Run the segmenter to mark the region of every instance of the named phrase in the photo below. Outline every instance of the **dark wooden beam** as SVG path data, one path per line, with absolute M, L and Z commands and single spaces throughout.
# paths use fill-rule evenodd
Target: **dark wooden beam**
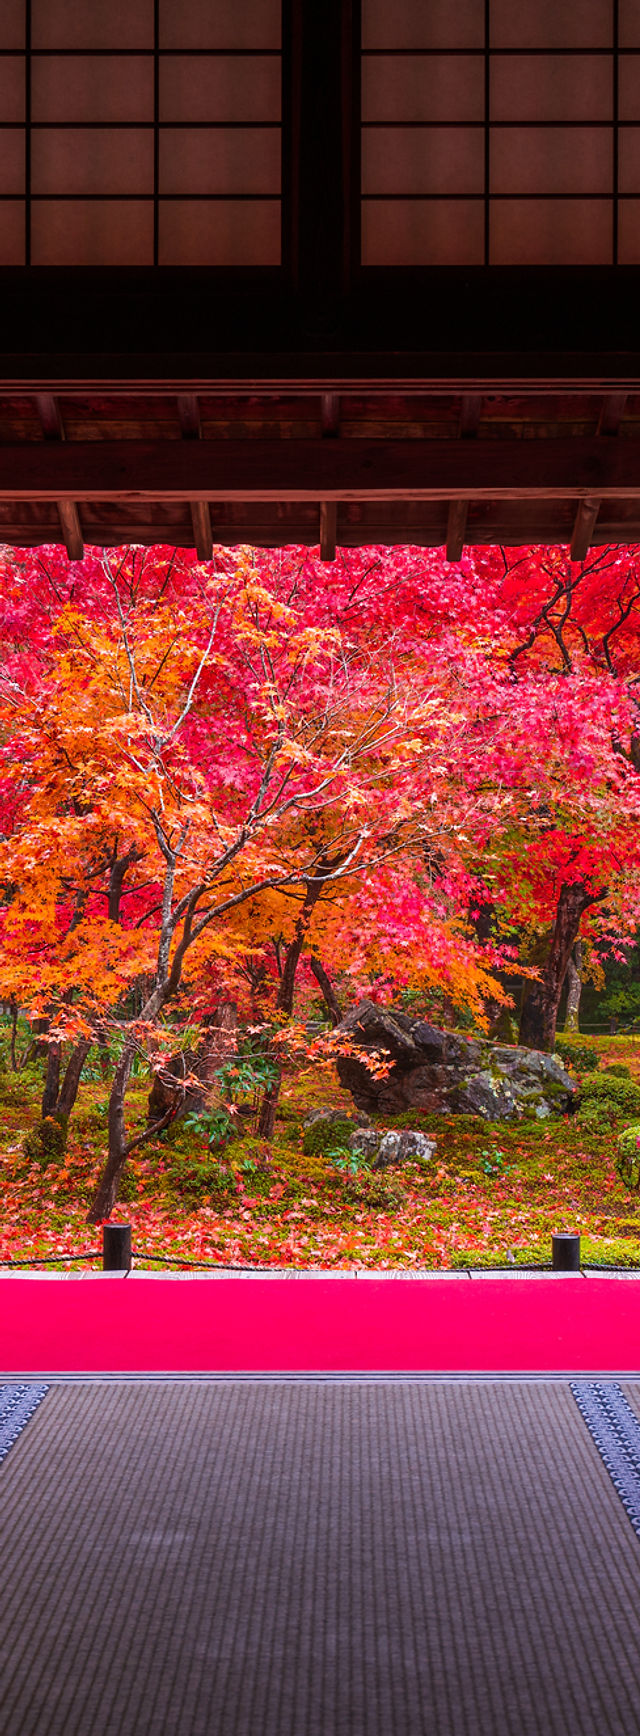
M 56 397 L 50 393 L 41 393 L 36 396 L 37 410 L 43 434 L 46 439 L 63 440 L 65 436 L 60 410 Z
M 446 538 L 446 557 L 449 562 L 456 562 L 460 561 L 463 551 L 467 526 L 469 507 L 469 499 L 453 500 L 449 503 Z
M 84 541 L 78 506 L 73 499 L 59 498 L 56 504 L 65 548 L 70 560 L 82 560 L 84 553 Z
M 340 395 L 336 393 L 322 393 L 321 402 L 321 421 L 323 437 L 335 437 L 339 434 L 340 422 Z
M 604 400 L 600 412 L 597 432 L 601 436 L 614 436 L 618 434 L 621 422 L 625 412 L 629 393 L 625 392 L 610 393 Z
M 72 560 L 79 560 L 83 558 L 84 552 L 83 533 L 77 506 L 74 500 L 61 497 L 56 503 L 62 536 L 68 557 Z M 45 441 L 63 442 L 65 438 L 65 430 L 58 402 L 55 396 L 50 393 L 36 394 L 36 404 Z
M 447 561 L 458 562 L 462 556 L 469 506 L 468 499 L 450 502 L 448 518 L 446 548 Z M 459 437 L 466 439 L 476 436 L 480 419 L 482 400 L 479 394 L 467 394 L 462 397 L 459 425 Z
M 213 544 L 210 509 L 207 500 L 190 500 L 190 508 L 195 550 L 200 561 L 208 561 L 212 558 Z M 178 411 L 183 440 L 200 440 L 202 432 L 199 401 L 196 393 L 178 394 Z
M 502 499 L 523 500 L 576 498 L 631 499 L 640 498 L 640 441 L 632 437 L 622 440 L 570 436 L 557 438 L 469 440 L 334 439 L 177 441 L 110 441 L 29 443 L 0 446 L 0 499 L 8 500 L 239 501 L 249 500 L 322 501 Z
M 331 563 L 335 561 L 336 553 L 337 529 L 337 503 L 332 501 L 323 501 L 320 506 L 320 556 L 322 562 Z
M 245 543 L 270 548 L 293 544 L 318 547 L 318 512 L 315 503 L 270 501 L 212 507 L 214 546 L 234 547 Z M 356 511 L 345 512 L 340 531 L 340 544 L 344 548 L 383 544 L 444 548 L 447 507 L 431 502 L 419 504 L 397 500 L 391 503 L 359 503 Z M 491 545 L 569 544 L 571 525 L 570 501 L 506 502 L 485 501 L 479 512 L 472 507 L 464 544 L 469 548 Z M 114 546 L 130 543 L 149 545 L 157 542 L 192 548 L 191 526 L 185 513 L 176 518 L 175 507 L 158 502 L 141 513 L 122 501 L 106 509 L 102 503 L 94 521 L 91 506 L 87 507 L 84 528 L 85 546 Z M 50 514 L 37 507 L 32 516 L 22 505 L 14 516 L 6 503 L 0 507 L 0 542 L 11 545 L 34 546 L 56 540 Z M 613 503 L 600 514 L 594 538 L 594 547 L 610 544 L 640 547 L 640 498 L 633 503 L 622 502 L 620 512 Z
M 601 504 L 601 498 L 584 498 L 578 506 L 571 539 L 570 550 L 571 559 L 576 562 L 585 561 L 591 545 Z M 597 432 L 600 437 L 613 437 L 617 435 L 625 409 L 628 394 L 618 392 L 607 396 L 603 402 L 600 413 Z
M 601 504 L 601 497 L 592 498 L 586 497 L 578 505 L 572 532 L 570 546 L 570 559 L 575 562 L 580 562 L 586 560 L 593 538 L 596 524 Z
M 393 349 L 372 340 L 368 349 L 354 344 L 354 334 L 365 321 L 357 301 L 350 302 L 350 325 L 346 340 L 338 347 L 321 344 L 301 346 L 291 332 L 288 346 L 282 328 L 290 312 L 279 291 L 280 327 L 267 330 L 261 347 L 255 331 L 256 293 L 254 289 L 246 337 L 255 341 L 211 351 L 167 348 L 160 353 L 121 349 L 57 349 L 0 352 L 0 391 L 20 397 L 46 390 L 63 397 L 148 395 L 161 398 L 186 393 L 236 395 L 243 398 L 276 393 L 298 396 L 326 392 L 397 395 L 526 394 L 614 395 L 624 386 L 627 392 L 640 393 L 640 351 L 502 350 L 450 347 L 434 351 L 406 346 Z M 396 326 L 402 315 L 401 295 L 392 315 Z M 180 304 L 186 328 L 189 323 L 189 303 Z M 42 324 L 46 327 L 47 301 L 38 309 Z M 3 290 L 3 273 L 0 267 L 0 304 Z M 109 278 L 109 300 L 116 295 Z M 639 265 L 636 309 L 640 291 Z M 424 287 L 421 292 L 424 323 Z

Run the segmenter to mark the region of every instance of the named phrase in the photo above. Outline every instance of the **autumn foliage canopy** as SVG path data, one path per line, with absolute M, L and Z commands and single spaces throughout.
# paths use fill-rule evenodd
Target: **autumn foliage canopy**
M 81 1055 L 108 1029 L 123 1038 L 109 1110 L 109 1175 L 95 1210 L 108 1212 L 128 1148 L 124 1094 L 137 1045 L 163 1061 L 180 1022 L 194 1026 L 229 996 L 252 1028 L 269 1027 L 272 1046 L 324 977 L 346 1004 L 362 992 L 383 998 L 414 991 L 435 1008 L 488 1027 L 509 1000 L 512 975 L 524 976 L 524 1040 L 552 1045 L 560 990 L 571 950 L 580 935 L 597 968 L 599 950 L 633 940 L 640 920 L 640 564 L 633 551 L 604 550 L 577 566 L 563 549 L 482 550 L 451 567 L 438 550 L 345 550 L 329 570 L 307 549 L 220 551 L 207 566 L 185 551 L 132 549 L 94 552 L 75 565 L 59 550 L 5 551 L 0 577 L 0 997 L 21 1009 L 52 1045 L 71 1040 Z

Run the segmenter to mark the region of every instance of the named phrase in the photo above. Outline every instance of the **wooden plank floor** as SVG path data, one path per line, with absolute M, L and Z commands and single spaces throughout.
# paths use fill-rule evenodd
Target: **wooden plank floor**
M 315 1736 L 557 1736 L 631 1736 L 640 1702 L 640 1546 L 565 1382 L 203 1382 L 183 1380 L 54 1384 L 0 1468 L 0 1736 Z M 637 1410 L 640 1386 L 624 1389 Z

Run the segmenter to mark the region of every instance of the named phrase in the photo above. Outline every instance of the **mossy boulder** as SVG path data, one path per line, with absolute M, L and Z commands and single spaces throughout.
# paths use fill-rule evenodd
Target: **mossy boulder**
M 349 1090 L 358 1109 L 386 1116 L 406 1116 L 407 1110 L 439 1115 L 469 1114 L 490 1120 L 517 1121 L 529 1116 L 539 1119 L 567 1112 L 576 1103 L 578 1087 L 555 1056 L 518 1046 L 510 1046 L 441 1029 L 396 1010 L 363 1000 L 347 1015 L 337 1030 L 348 1039 L 354 1053 L 339 1056 L 337 1066 L 342 1085 Z M 387 1073 L 368 1069 L 367 1057 L 388 1061 Z

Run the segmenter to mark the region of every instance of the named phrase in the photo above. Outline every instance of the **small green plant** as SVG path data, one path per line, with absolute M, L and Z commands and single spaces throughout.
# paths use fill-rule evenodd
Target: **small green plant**
M 631 1073 L 629 1067 L 623 1063 L 611 1063 L 602 1069 L 602 1076 L 612 1076 L 622 1078 L 631 1078 Z
M 205 1140 L 210 1152 L 221 1150 L 227 1142 L 233 1130 L 233 1122 L 229 1110 L 221 1105 L 209 1108 L 204 1107 L 194 1111 L 183 1120 L 184 1131 L 195 1133 Z
M 623 1184 L 631 1191 L 637 1191 L 640 1186 L 640 1122 L 631 1125 L 624 1129 L 618 1138 L 617 1144 L 616 1171 Z
M 480 1169 L 489 1177 L 496 1177 L 508 1174 L 512 1166 L 505 1163 L 505 1154 L 502 1150 L 495 1148 L 483 1148 L 480 1153 Z
M 102 1052 L 107 1056 L 110 1069 L 114 1069 L 121 1056 L 125 1041 L 125 1030 L 118 1029 L 112 1033 L 107 1048 Z M 131 1062 L 130 1074 L 133 1079 L 144 1077 L 149 1072 L 150 1064 L 147 1055 L 136 1049 Z M 94 1054 L 91 1052 L 83 1069 L 83 1079 L 102 1079 L 102 1070 Z
M 341 1173 L 346 1175 L 357 1176 L 362 1173 L 367 1173 L 358 1152 L 352 1151 L 348 1155 L 335 1157 L 332 1160 L 335 1168 Z
M 277 1069 L 273 1060 L 268 1056 L 257 1053 L 246 1044 L 240 1044 L 237 1053 L 217 1071 L 216 1076 L 223 1097 L 234 1103 L 252 1093 L 266 1089 L 274 1082 L 277 1075 Z

